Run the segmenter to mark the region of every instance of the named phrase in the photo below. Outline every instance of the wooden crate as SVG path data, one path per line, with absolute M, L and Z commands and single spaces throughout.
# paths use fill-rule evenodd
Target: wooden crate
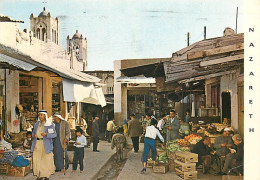
M 176 168 L 182 171 L 196 171 L 196 163 L 183 163 L 177 160 L 173 161 L 175 162 L 175 168 Z
M 228 175 L 224 175 L 223 177 L 222 175 L 222 180 L 243 180 L 243 176 L 238 176 Z
M 175 152 L 167 151 L 168 160 L 169 159 L 170 159 L 174 160 L 175 158 Z
M 157 156 L 159 156 L 167 151 L 163 151 L 158 149 L 156 150 L 157 152 Z
M 159 164 L 154 166 L 153 167 L 153 172 L 156 173 L 163 173 L 164 174 L 169 171 L 169 165 L 167 164 Z
M 154 162 L 152 161 L 147 161 L 147 168 L 152 168 L 154 164 Z
M 174 160 L 173 159 L 169 159 L 168 162 L 168 164 L 174 164 Z
M 187 152 L 176 152 L 175 155 L 175 159 L 180 161 L 184 163 L 193 163 L 198 162 L 198 154 Z
M 181 178 L 185 180 L 190 179 L 197 179 L 197 171 L 189 171 L 185 172 L 178 170 L 180 169 L 175 168 L 175 171 L 177 175 L 181 177 Z
M 7 174 L 8 172 L 8 164 L 6 163 L 0 163 L 0 174 Z
M 25 167 L 15 167 L 8 165 L 8 171 L 7 175 L 9 176 L 18 177 L 23 177 L 30 173 L 31 172 L 30 165 L 29 165 Z
M 169 171 L 175 171 L 175 165 L 173 164 L 169 164 Z

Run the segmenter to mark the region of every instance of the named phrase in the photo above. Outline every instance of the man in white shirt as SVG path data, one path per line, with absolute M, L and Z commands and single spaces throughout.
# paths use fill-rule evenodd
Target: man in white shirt
M 162 118 L 163 119 L 160 119 L 157 125 L 157 127 L 161 132 L 164 128 L 166 117 L 163 113 Z
M 147 157 L 149 153 L 151 147 L 152 153 L 152 159 L 154 162 L 155 165 L 156 155 L 157 157 L 156 148 L 156 141 L 155 143 L 156 136 L 158 136 L 160 140 L 164 143 L 164 139 L 157 128 L 155 127 L 157 124 L 157 120 L 153 119 L 151 121 L 151 125 L 146 127 L 146 130 L 144 142 L 143 162 L 143 168 L 141 172 L 142 173 L 144 173 L 146 170 L 147 161 Z
M 107 138 L 108 142 L 111 142 L 112 137 L 113 133 L 113 131 L 115 128 L 116 127 L 114 123 L 116 121 L 114 120 L 110 120 L 107 124 L 108 140 Z

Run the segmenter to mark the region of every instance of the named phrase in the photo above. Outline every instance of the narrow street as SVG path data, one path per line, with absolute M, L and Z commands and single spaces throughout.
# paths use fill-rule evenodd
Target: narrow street
M 181 180 L 182 178 L 178 177 L 173 171 L 169 171 L 165 174 L 157 173 L 153 173 L 152 168 L 147 168 L 147 171 L 143 174 L 140 173 L 142 166 L 141 160 L 143 149 L 143 143 L 140 143 L 140 151 L 136 154 L 132 149 L 132 145 L 130 139 L 128 139 L 128 148 L 125 154 L 127 158 L 122 161 L 117 162 L 115 156 L 115 150 L 111 150 L 110 144 L 106 141 L 100 141 L 98 148 L 101 151 L 98 153 L 92 151 L 92 146 L 89 148 L 85 148 L 84 169 L 83 173 L 79 173 L 79 167 L 75 174 L 72 174 L 72 163 L 70 166 L 65 175 L 61 172 L 56 173 L 49 178 L 53 180 L 68 179 L 79 180 L 83 179 L 90 180 L 124 180 L 139 179 L 137 180 L 147 179 L 151 180 L 156 179 L 169 179 Z M 31 173 L 23 178 L 15 177 L 3 176 L 5 175 L 0 176 L 0 180 L 14 180 L 18 179 L 33 180 L 37 178 Z M 198 171 L 198 179 L 203 180 L 209 180 L 207 179 L 216 180 L 220 180 L 223 178 L 220 176 L 205 175 L 200 171 Z M 74 153 L 72 151 L 68 151 L 69 155 Z

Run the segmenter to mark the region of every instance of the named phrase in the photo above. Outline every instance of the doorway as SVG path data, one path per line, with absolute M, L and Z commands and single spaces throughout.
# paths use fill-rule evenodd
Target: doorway
M 224 118 L 231 119 L 231 97 L 229 92 L 223 92 L 222 95 L 222 121 Z

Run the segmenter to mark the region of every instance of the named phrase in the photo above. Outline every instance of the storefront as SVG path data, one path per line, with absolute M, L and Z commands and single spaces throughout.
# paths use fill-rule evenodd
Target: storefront
M 3 136 L 5 132 L 4 132 L 6 124 L 5 121 L 5 110 L 4 112 L 5 106 L 5 82 L 6 84 L 5 77 L 5 71 L 4 69 L 0 69 L 0 139 L 3 139 Z

